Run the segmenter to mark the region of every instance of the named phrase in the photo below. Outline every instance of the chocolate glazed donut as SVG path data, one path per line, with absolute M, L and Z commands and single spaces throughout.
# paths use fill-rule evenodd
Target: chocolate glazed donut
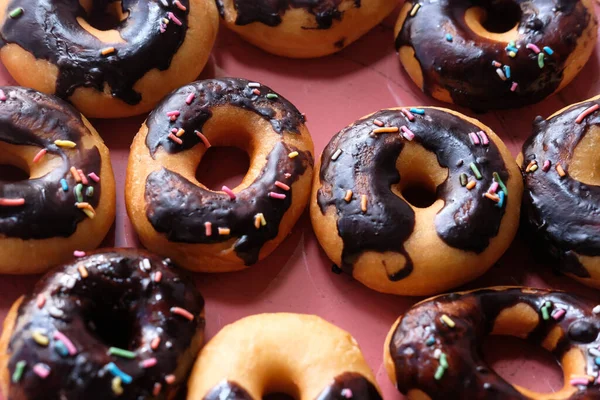
M 522 338 L 533 344 L 542 346 L 553 354 L 562 364 L 565 384 L 563 388 L 550 396 L 554 399 L 597 399 L 600 395 L 600 390 L 597 382 L 598 370 L 595 360 L 598 355 L 600 320 L 593 311 L 595 305 L 589 301 L 562 292 L 540 289 L 495 287 L 467 292 L 448 294 L 426 300 L 414 306 L 396 322 L 389 333 L 384 350 L 385 365 L 391 380 L 397 384 L 398 390 L 412 398 L 446 399 L 450 398 L 487 399 L 535 399 L 548 398 L 548 394 L 536 393 L 524 388 L 511 385 L 499 376 L 484 362 L 481 349 L 484 338 L 489 335 L 509 335 Z
M 593 135 L 597 136 L 600 125 L 599 101 L 597 97 L 590 100 L 567 107 L 546 120 L 540 117 L 535 120 L 532 135 L 523 145 L 522 168 L 526 189 L 524 197 L 524 207 L 528 224 L 538 241 L 541 249 L 549 254 L 557 261 L 554 266 L 560 271 L 573 276 L 585 284 L 595 287 L 600 287 L 600 186 L 582 182 L 571 174 L 571 168 L 576 169 L 574 155 L 577 147 L 586 139 L 593 140 Z M 592 158 L 597 157 L 597 147 L 590 146 L 588 159 L 583 161 L 584 168 L 590 169 L 593 177 L 594 162 Z
M 46 275 L 36 286 L 33 292 L 15 303 L 6 320 L 1 341 L 2 390 L 9 400 L 46 399 L 171 399 L 185 380 L 202 343 L 205 323 L 203 314 L 204 302 L 188 278 L 180 275 L 169 262 L 148 253 L 131 250 L 107 250 L 77 260 Z
M 585 64 L 595 46 L 597 34 L 597 24 L 592 2 L 587 0 L 439 0 L 423 0 L 406 3 L 396 27 L 396 46 L 403 64 L 411 77 L 425 93 L 443 101 L 454 103 L 477 110 L 515 108 L 540 101 L 568 84 Z

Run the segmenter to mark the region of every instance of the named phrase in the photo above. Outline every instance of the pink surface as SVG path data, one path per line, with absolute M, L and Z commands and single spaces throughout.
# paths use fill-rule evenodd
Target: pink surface
M 209 339 L 226 324 L 248 315 L 265 312 L 292 312 L 316 314 L 352 333 L 361 346 L 386 399 L 402 398 L 389 381 L 382 363 L 382 350 L 384 339 L 391 325 L 398 316 L 418 299 L 383 295 L 370 290 L 345 275 L 336 275 L 331 272 L 331 263 L 320 248 L 306 212 L 289 237 L 268 259 L 243 272 L 218 275 L 197 275 L 197 286 L 206 299 L 207 332 Z M 210 64 L 202 77 L 223 76 L 238 76 L 266 84 L 293 102 L 307 117 L 318 156 L 332 136 L 342 128 L 362 116 L 382 108 L 403 105 L 443 105 L 422 94 L 401 69 L 393 45 L 393 26 L 397 12 L 356 43 L 336 55 L 316 60 L 289 60 L 267 54 L 247 44 L 230 32 L 222 28 Z M 546 116 L 568 104 L 585 99 L 600 93 L 600 57 L 597 52 L 571 85 L 560 93 L 539 104 L 521 109 L 477 115 L 466 109 L 458 109 L 463 113 L 476 117 L 495 130 L 516 156 L 524 140 L 529 135 L 533 118 L 538 115 Z M 519 236 L 502 259 L 488 273 L 467 287 L 472 288 L 494 285 L 525 285 L 565 289 L 600 301 L 599 293 L 556 275 L 542 265 L 537 264 L 528 246 L 528 238 Z M 117 219 L 105 242 L 106 246 L 132 247 L 139 246 L 123 205 L 124 181 L 129 145 L 143 120 L 144 116 L 121 120 L 92 121 L 110 148 L 118 192 Z M 548 357 L 540 358 L 537 352 L 523 349 L 515 341 L 495 340 L 486 347 L 496 370 L 511 381 L 539 391 L 550 391 L 560 386 L 559 378 Z M 16 298 L 31 289 L 37 277 L 19 277 L 5 276 L 0 278 L 0 315 L 3 319 L 9 307 Z M 230 153 L 216 152 L 209 165 L 201 167 L 203 177 L 212 168 L 221 171 L 223 166 L 233 160 L 222 156 Z M 0 66 L 0 84 L 15 84 L 4 69 Z M 205 179 L 214 188 L 223 178 L 220 174 Z M 232 171 L 243 173 L 244 161 L 237 161 Z

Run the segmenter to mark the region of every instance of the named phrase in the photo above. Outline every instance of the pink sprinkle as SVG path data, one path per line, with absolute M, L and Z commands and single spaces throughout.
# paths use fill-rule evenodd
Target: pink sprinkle
M 0 101 L 4 101 L 3 102 L 7 100 L 7 98 L 4 91 L 0 89 Z
M 158 283 L 159 282 L 161 281 L 162 277 L 162 273 L 161 271 L 157 271 L 154 275 L 154 281 Z
M 43 149 L 39 151 L 33 159 L 33 163 L 37 163 L 38 162 L 46 155 L 47 151 L 46 149 Z
M 283 190 L 288 191 L 290 190 L 290 186 L 287 185 L 279 181 L 275 181 L 275 185 Z
M 154 384 L 153 390 L 153 394 L 154 396 L 158 396 L 160 394 L 162 387 L 162 385 L 158 382 Z
M 589 384 L 589 380 L 584 378 L 576 378 L 570 380 L 570 385 L 575 386 L 582 385 L 586 386 Z
M 68 351 L 71 356 L 77 354 L 77 350 L 75 346 L 71 340 L 69 338 L 59 331 L 55 331 L 53 335 L 54 339 L 61 341 L 64 344 Z
M 559 320 L 565 315 L 566 311 L 563 309 L 558 309 L 552 316 L 552 318 L 558 321 Z
M 100 179 L 96 173 L 93 172 L 89 174 L 88 173 L 88 177 L 94 181 L 95 182 L 99 182 L 100 180 Z
M 156 350 L 160 344 L 161 340 L 160 337 L 156 336 L 151 342 L 150 346 L 152 350 Z
M 182 4 L 181 3 L 179 0 L 174 0 L 173 4 L 175 4 L 180 10 L 185 11 L 188 9 Z
M 175 134 L 178 132 L 178 129 L 176 128 L 174 128 L 170 131 Z
M 403 134 L 403 135 L 407 140 L 411 141 L 413 140 L 415 136 L 413 132 L 405 126 L 401 126 L 400 129 L 402 130 Z
M 477 134 L 481 139 L 483 145 L 485 146 L 489 145 L 489 139 L 487 135 L 484 131 L 479 131 Z
M 160 31 L 161 33 L 165 33 L 166 31 L 166 26 L 162 24 L 160 24 Z
M 205 232 L 206 236 L 211 236 L 212 234 L 212 223 L 210 222 L 205 222 Z
M 401 111 L 408 119 L 409 121 L 413 121 L 415 118 L 414 116 L 408 109 L 402 108 Z
M 277 193 L 273 192 L 269 192 L 268 195 L 269 197 L 282 200 L 286 198 L 286 195 L 284 194 Z
M 479 145 L 480 143 L 480 141 L 478 137 L 474 132 L 470 132 L 469 135 L 470 138 L 472 143 L 475 145 Z
M 172 313 L 183 317 L 191 321 L 194 320 L 194 316 L 187 310 L 180 307 L 172 307 L 170 310 Z
M 25 204 L 25 199 L 23 198 L 10 199 L 6 198 L 0 198 L 0 206 L 5 206 L 9 207 L 16 206 L 21 206 Z
M 166 113 L 166 115 L 169 117 L 175 116 L 179 116 L 180 115 L 180 111 L 171 111 Z
M 47 365 L 39 363 L 40 364 L 36 364 L 33 368 L 33 372 L 37 374 L 40 378 L 44 379 L 48 377 L 51 371 L 49 367 Z
M 172 12 L 168 12 L 166 16 L 176 24 L 180 26 L 182 25 L 182 23 Z
M 284 177 L 288 179 L 293 175 L 290 173 L 285 173 L 284 176 Z
M 542 51 L 539 48 L 539 47 L 532 43 L 528 43 L 526 46 L 526 48 L 531 50 L 537 54 L 538 54 Z
M 85 174 L 82 169 L 79 169 L 77 170 L 80 176 L 81 180 L 84 185 L 89 185 L 89 182 Z
M 262 94 L 261 93 L 260 90 L 256 89 L 253 89 L 253 94 L 258 95 Z
M 341 395 L 347 399 L 351 399 L 353 397 L 353 393 L 351 389 L 347 388 L 345 388 L 341 390 Z
M 157 364 L 157 359 L 155 358 L 151 358 L 145 360 L 140 363 L 141 368 L 145 368 L 144 369 L 153 367 L 154 366 Z
M 175 383 L 176 378 L 175 375 L 171 374 L 165 377 L 165 382 L 170 385 L 173 385 L 171 384 Z
M 190 93 L 186 99 L 186 104 L 189 105 L 192 103 L 195 98 L 195 94 L 194 93 Z
M 180 145 L 183 143 L 182 139 L 179 138 L 172 133 L 170 133 L 167 137 L 176 143 Z
M 518 83 L 517 82 L 513 82 L 510 90 L 513 92 L 515 92 L 516 91 L 518 87 Z
M 234 192 L 228 187 L 224 185 L 221 190 L 227 194 L 230 198 L 231 200 L 235 200 L 236 198 L 236 196 Z
M 384 123 L 377 119 L 375 119 L 374 121 L 373 119 L 373 124 L 377 126 L 382 127 L 384 126 Z
M 495 194 L 499 186 L 498 182 L 496 182 L 494 181 L 490 187 L 488 191 L 488 193 Z
M 36 303 L 36 304 L 39 309 L 43 308 L 46 302 L 46 298 L 44 294 L 40 294 L 37 296 Z
M 205 135 L 204 135 L 200 132 L 199 131 L 195 131 L 196 134 L 201 140 L 207 149 L 211 147 L 211 145 L 209 141 L 208 140 Z
M 86 253 L 83 251 L 81 251 L 77 250 L 73 252 L 74 257 L 80 258 L 81 257 L 85 257 Z
M 498 68 L 502 66 L 502 64 L 496 61 L 493 61 L 492 64 L 494 67 Z
M 583 120 L 586 117 L 590 114 L 594 112 L 600 108 L 600 105 L 596 104 L 595 104 L 584 111 L 579 115 L 575 121 L 578 124 L 580 124 Z
M 546 160 L 543 165 L 542 170 L 542 171 L 547 172 L 550 168 L 551 164 L 550 160 Z

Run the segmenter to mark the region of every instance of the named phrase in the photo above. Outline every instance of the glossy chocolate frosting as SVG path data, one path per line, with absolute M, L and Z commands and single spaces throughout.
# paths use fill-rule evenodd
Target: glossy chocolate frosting
M 112 95 L 131 105 L 139 104 L 141 96 L 134 88 L 135 83 L 152 69 L 166 70 L 184 40 L 188 26 L 189 0 L 179 0 L 186 10 L 182 10 L 168 1 L 169 7 L 157 0 L 123 0 L 120 7 L 129 17 L 115 27 L 124 43 L 104 43 L 81 27 L 76 18 L 91 19 L 78 0 L 9 0 L 6 18 L 0 31 L 1 45 L 16 44 L 40 59 L 48 61 L 58 68 L 55 94 L 66 99 L 79 87 L 91 87 L 103 92 L 107 84 L 110 88 Z M 102 12 L 112 0 L 93 0 L 93 8 Z M 18 18 L 10 18 L 8 12 L 20 7 L 24 11 Z M 114 46 L 115 52 L 102 56 L 102 50 Z M 165 27 L 163 19 L 169 20 Z
M 377 119 L 387 127 L 407 126 L 415 135 L 414 141 L 436 155 L 440 166 L 448 169 L 448 178 L 436 188 L 436 197 L 446 202 L 433 221 L 438 235 L 448 245 L 462 250 L 480 253 L 486 249 L 490 240 L 497 235 L 504 213 L 504 208 L 496 207 L 495 203 L 483 196 L 491 186 L 495 171 L 506 184 L 510 177 L 497 146 L 491 140 L 488 146 L 472 144 L 468 133 L 481 131 L 478 127 L 459 117 L 441 110 L 426 108 L 424 115 L 414 115 L 414 121 L 410 122 L 400 110 L 381 110 L 370 116 L 357 121 L 334 136 L 323 152 L 317 201 L 323 215 L 331 205 L 335 207 L 338 233 L 343 240 L 342 269 L 350 273 L 358 257 L 366 251 L 387 252 L 396 252 L 405 256 L 406 264 L 403 269 L 389 276 L 389 280 L 400 280 L 409 276 L 413 268 L 411 258 L 402 245 L 412 235 L 415 224 L 415 213 L 407 202 L 392 192 L 391 187 L 402 180 L 402 171 L 397 171 L 396 162 L 404 148 L 406 141 L 399 133 L 386 133 L 370 135 L 377 126 L 372 122 Z M 478 184 L 470 191 L 460 185 L 460 177 L 463 173 Z M 475 163 L 482 176 L 481 181 L 475 178 L 470 167 L 470 163 Z M 361 195 L 367 195 L 367 212 L 361 211 Z M 353 191 L 353 201 L 347 202 L 344 198 L 347 190 Z M 338 149 L 342 151 L 336 160 L 331 159 Z
M 273 184 L 278 181 L 291 187 L 314 163 L 310 152 L 300 151 L 297 157 L 291 158 L 287 155 L 299 149 L 284 142 L 283 134 L 299 134 L 299 128 L 304 122 L 304 118 L 293 105 L 280 96 L 269 99 L 268 95 L 276 94 L 266 86 L 260 86 L 261 95 L 256 95 L 245 79 L 225 78 L 197 82 L 183 87 L 164 100 L 151 114 L 147 120 L 148 132 L 146 140 L 147 147 L 153 156 L 159 147 L 172 154 L 190 149 L 202 141 L 193 131 L 202 131 L 203 125 L 212 117 L 212 108 L 224 105 L 234 106 L 257 114 L 269 121 L 275 131 L 282 134 L 282 139 L 267 156 L 267 162 L 257 179 L 232 200 L 224 192 L 214 192 L 200 187 L 165 167 L 150 174 L 146 182 L 145 199 L 147 203 L 146 214 L 154 229 L 165 234 L 170 241 L 207 244 L 225 242 L 235 238 L 234 250 L 247 266 L 256 263 L 263 244 L 277 236 L 280 222 L 292 203 L 293 189 L 284 192 Z M 174 127 L 184 129 L 186 133 L 181 138 L 184 142 L 179 145 L 166 137 Z M 267 224 L 257 229 L 255 225 L 255 215 L 263 213 Z M 180 110 L 181 114 L 175 122 L 165 115 L 172 110 Z M 285 194 L 285 199 L 269 198 L 269 191 Z M 230 229 L 230 235 L 218 235 L 218 227 Z M 207 236 L 205 230 L 206 221 L 212 224 L 212 234 Z M 185 101 L 192 92 L 196 95 L 195 100 L 188 106 Z
M 182 276 L 168 261 L 146 253 L 133 250 L 108 250 L 76 260 L 47 274 L 36 286 L 33 293 L 25 297 L 18 311 L 18 318 L 9 345 L 9 372 L 12 377 L 19 361 L 27 362 L 19 381 L 11 380 L 8 400 L 45 399 L 155 399 L 170 398 L 186 378 L 201 344 L 205 322 L 202 316 L 204 301 L 189 278 Z M 112 388 L 114 376 L 109 363 L 114 363 L 121 371 L 131 377 L 131 383 L 121 382 L 122 394 L 117 396 Z M 60 354 L 60 348 L 65 348 L 63 340 L 55 336 L 56 331 L 61 333 L 76 347 L 76 354 Z M 111 345 L 134 353 L 133 359 L 110 354 Z M 32 338 L 33 332 L 39 332 L 49 339 L 49 344 L 43 347 Z M 36 364 L 51 369 L 46 379 L 34 373 Z M 193 321 L 173 312 L 172 307 L 183 308 L 193 315 Z M 151 359 L 156 359 L 155 365 L 144 368 L 142 363 Z M 170 374 L 176 375 L 176 383 L 168 384 Z M 155 338 L 161 338 L 156 348 L 151 348 Z M 159 393 L 153 394 L 157 383 L 161 386 Z
M 43 239 L 57 237 L 69 237 L 76 231 L 78 223 L 88 218 L 75 204 L 77 200 L 74 188 L 77 184 L 69 169 L 74 167 L 88 173 L 101 174 L 102 163 L 98 147 L 84 148 L 83 139 L 92 135 L 81 119 L 81 115 L 71 106 L 58 98 L 20 87 L 2 87 L 7 100 L 0 102 L 0 141 L 14 146 L 31 146 L 47 150 L 47 155 L 38 162 L 45 163 L 51 157 L 59 157 L 61 161 L 60 165 L 44 176 L 35 179 L 13 182 L 0 181 L 0 198 L 23 198 L 25 202 L 24 206 L 10 207 L 0 206 L 0 235 L 24 239 Z M 102 181 L 97 183 L 88 178 L 89 184 L 83 187 L 84 201 L 96 208 L 100 198 Z M 76 147 L 72 149 L 56 146 L 55 140 L 67 140 L 75 143 Z M 60 184 L 60 179 L 65 179 L 69 189 L 65 192 Z M 93 196 L 85 195 L 86 187 L 93 187 Z
M 315 18 L 316 26 L 311 26 L 303 27 L 303 29 L 327 29 L 331 28 L 333 21 L 342 19 L 343 13 L 339 8 L 344 1 L 352 2 L 355 8 L 361 8 L 361 0 L 234 0 L 234 7 L 237 12 L 236 25 L 247 25 L 254 22 L 258 22 L 273 27 L 280 25 L 283 17 L 287 10 L 303 8 Z M 222 0 L 216 0 L 221 16 L 224 18 L 225 8 Z
M 540 313 L 538 322 L 527 336 L 526 340 L 539 346 L 552 330 L 559 327 L 561 334 L 552 353 L 559 359 L 571 349 L 579 349 L 586 362 L 586 374 L 595 377 L 599 370 L 587 348 L 597 349 L 600 344 L 598 337 L 600 320 L 592 311 L 594 303 L 560 292 L 522 288 L 493 288 L 440 296 L 415 305 L 402 318 L 391 339 L 389 350 L 394 363 L 399 392 L 406 393 L 412 389 L 420 389 L 433 399 L 461 398 L 476 399 L 527 399 L 511 385 L 499 376 L 484 362 L 481 350 L 483 339 L 493 331 L 495 321 L 501 312 L 518 304 L 528 305 Z M 577 390 L 570 399 L 598 398 L 600 390 L 597 384 L 575 385 Z M 449 365 L 439 379 L 434 378 L 443 358 L 433 356 L 438 348 Z M 445 313 L 456 325 L 452 328 L 444 323 L 441 318 Z M 544 319 L 542 309 L 547 304 L 548 319 Z
M 572 107 L 547 121 L 538 116 L 533 125 L 533 135 L 523 144 L 523 153 L 524 159 L 522 167 L 525 185 L 524 206 L 529 227 L 534 231 L 543 248 L 559 261 L 556 266 L 560 270 L 581 277 L 590 277 L 589 273 L 582 265 L 576 255 L 600 256 L 600 186 L 584 184 L 571 177 L 568 173 L 574 150 L 591 128 L 600 126 L 600 112 L 595 112 L 583 119 L 580 124 L 574 123 L 578 116 L 590 107 L 600 103 L 596 101 L 588 101 Z M 526 167 L 534 159 L 540 167 L 532 173 L 525 172 Z M 555 169 L 558 162 L 567 173 L 562 179 Z M 551 164 L 547 172 L 542 171 L 543 164 L 549 160 Z
M 593 40 L 593 38 L 582 38 L 583 33 L 594 17 L 584 6 L 580 0 L 421 0 L 415 17 L 407 17 L 396 39 L 396 49 L 406 46 L 413 48 L 423 74 L 423 91 L 431 96 L 437 85 L 448 91 L 454 103 L 478 110 L 506 108 L 515 108 L 540 101 L 555 91 L 561 83 L 567 59 L 577 47 L 578 40 Z M 508 7 L 514 7 L 515 2 L 520 9 L 516 57 L 512 58 L 506 48 L 508 43 L 495 41 L 479 36 L 466 25 L 465 10 L 475 6 L 485 9 L 491 20 L 506 13 Z M 497 68 L 491 64 L 495 61 L 510 68 L 510 77 L 503 81 L 496 72 Z M 530 43 L 537 45 L 543 55 L 543 69 L 538 64 L 538 53 L 525 47 Z M 552 55 L 541 49 L 547 46 L 551 49 Z M 515 91 L 511 91 L 513 81 L 519 86 Z M 448 33 L 452 40 L 445 39 Z
M 316 400 L 346 400 L 350 399 L 359 400 L 381 400 L 382 398 L 377 389 L 368 379 L 357 373 L 348 372 L 334 378 L 332 383 L 327 387 L 317 396 Z M 203 400 L 254 400 L 250 394 L 240 385 L 232 381 L 226 381 L 221 383 L 209 391 Z

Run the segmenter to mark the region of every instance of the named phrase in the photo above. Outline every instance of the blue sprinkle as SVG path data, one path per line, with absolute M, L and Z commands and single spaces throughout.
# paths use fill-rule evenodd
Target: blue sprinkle
M 511 71 L 510 66 L 506 65 L 503 67 L 506 78 L 509 79 L 511 78 Z
M 518 48 L 512 46 L 508 46 L 504 49 L 507 51 L 512 51 L 516 53 L 518 52 Z
M 498 203 L 496 205 L 497 207 L 502 208 L 503 208 L 505 200 L 505 196 L 504 191 L 499 191 L 498 193 L 499 199 Z
M 60 183 L 62 187 L 63 191 L 65 191 L 65 192 L 69 190 L 69 188 L 66 180 L 61 178 Z
M 595 364 L 600 366 L 600 357 L 596 357 L 594 360 Z
M 515 41 L 513 41 L 511 40 L 508 45 L 511 47 L 516 47 L 516 45 Z
M 410 112 L 421 115 L 423 115 L 425 114 L 425 110 L 424 109 L 416 108 L 410 108 Z
M 69 352 L 64 343 L 60 341 L 56 341 L 54 345 L 54 349 L 59 355 L 63 357 L 67 357 L 69 354 Z
M 453 40 L 453 36 L 451 34 L 447 33 L 445 37 L 448 42 L 452 42 Z
M 434 344 L 435 342 L 435 338 L 432 336 L 431 336 L 427 339 L 426 344 L 428 346 L 430 346 Z
M 132 376 L 128 375 L 122 371 L 112 362 L 111 362 L 106 365 L 107 370 L 115 376 L 121 378 L 122 382 L 126 384 L 130 384 L 132 381 Z
M 552 55 L 554 52 L 550 47 L 546 46 L 544 46 L 543 49 L 543 51 L 547 53 L 548 55 Z

